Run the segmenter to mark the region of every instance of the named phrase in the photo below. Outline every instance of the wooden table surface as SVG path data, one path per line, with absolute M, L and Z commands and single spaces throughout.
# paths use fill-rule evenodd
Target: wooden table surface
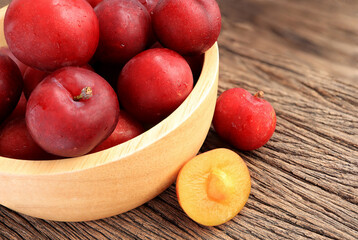
M 174 185 L 153 200 L 129 212 L 106 219 L 96 221 L 76 223 L 54 222 L 29 217 L 0 206 L 0 239 L 7 239 L 278 239 L 358 239 L 358 0 L 219 0 L 222 13 L 222 31 L 219 39 L 220 55 L 220 74 L 219 93 L 234 87 L 242 87 L 253 93 L 259 90 L 265 91 L 265 98 L 273 104 L 277 114 L 277 128 L 271 140 L 263 148 L 250 152 L 238 152 L 247 163 L 252 179 L 252 191 L 246 206 L 232 221 L 217 227 L 202 227 L 188 218 L 178 205 Z M 211 129 L 202 148 L 201 152 L 220 147 L 233 148 L 220 140 Z M 1 1 L 1 6 L 5 5 L 9 0 Z

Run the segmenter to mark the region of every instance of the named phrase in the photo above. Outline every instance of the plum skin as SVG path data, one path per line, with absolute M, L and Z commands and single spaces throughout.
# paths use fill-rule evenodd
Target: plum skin
M 189 65 L 191 69 L 193 74 L 194 82 L 198 80 L 200 76 L 202 69 L 204 61 L 205 54 L 201 54 L 197 55 L 185 55 L 183 56 Z M 155 42 L 150 48 L 150 49 L 159 48 L 165 48 L 159 42 Z
M 193 76 L 190 67 L 184 58 L 177 53 L 171 50 L 163 48 L 157 48 L 144 51 L 133 58 L 124 66 L 119 76 L 117 86 L 117 91 L 120 102 L 127 111 L 131 115 L 142 123 L 155 124 L 162 120 L 174 111 L 186 98 L 190 93 L 193 88 Z
M 216 42 L 221 30 L 221 15 L 219 7 L 215 0 L 198 0 L 194 1 L 190 0 L 160 0 L 154 9 L 152 16 L 153 28 L 157 38 L 162 45 L 175 51 L 183 55 L 196 55 L 204 53 Z
M 20 98 L 22 92 L 23 84 L 21 72 L 15 62 L 8 56 L 0 54 L 0 123 L 7 117 L 8 117 L 15 108 Z
M 39 160 L 52 159 L 55 157 L 50 154 L 46 152 L 39 146 L 34 141 L 28 131 L 25 120 L 25 115 L 11 120 L 4 124 L 0 130 L 0 156 L 18 159 L 31 160 Z
M 221 94 L 217 100 L 213 121 L 213 125 L 215 130 L 221 138 L 232 144 L 232 145 L 241 150 L 249 151 L 257 149 L 267 143 L 274 133 L 276 125 L 276 116 L 275 111 L 271 104 L 264 99 L 256 96 L 252 96 L 249 92 L 241 88 L 232 88 Z
M 25 117 L 27 102 L 27 100 L 23 92 L 22 93 L 18 102 L 15 108 L 10 115 L 11 116 L 8 116 L 2 124 L 7 124 L 5 123 L 19 117 Z M 1 128 L 1 124 L 0 126 Z
M 23 63 L 16 58 L 13 54 L 8 47 L 1 47 L 0 49 L 0 53 L 8 56 L 16 63 L 18 67 L 21 72 L 21 73 L 23 77 L 26 70 L 29 67 Z
M 46 71 L 53 71 L 61 67 L 68 66 L 78 66 L 86 64 L 92 57 L 98 44 L 99 36 L 99 29 L 98 20 L 93 9 L 88 2 L 81 0 L 38 0 L 34 1 L 20 0 L 13 0 L 9 5 L 5 15 L 4 24 L 4 32 L 7 43 L 12 53 L 23 63 L 31 67 Z
M 87 1 L 93 8 L 97 6 L 102 0 L 87 0 Z
M 87 153 L 102 141 L 108 137 L 114 129 L 118 120 L 119 112 L 119 103 L 115 92 L 111 86 L 101 77 L 97 74 L 89 70 L 78 67 L 65 67 L 54 72 L 41 81 L 31 94 L 27 104 L 26 115 L 26 123 L 30 133 L 34 140 L 38 144 L 46 151 L 55 155 L 67 157 L 73 157 L 82 155 Z M 84 87 L 92 87 L 93 95 L 88 99 L 75 101 L 74 97 L 79 95 Z
M 125 142 L 143 133 L 144 129 L 139 122 L 138 122 L 133 118 L 121 109 L 118 121 L 115 129 L 109 137 L 102 142 L 91 151 L 91 153 L 93 153 L 107 149 Z
M 98 47 L 94 58 L 107 63 L 125 64 L 130 59 L 145 49 L 148 43 L 152 31 L 150 15 L 144 6 L 136 0 L 104 0 L 97 5 L 94 9 L 99 21 L 99 25 L 100 37 Z
M 151 13 L 159 1 L 160 0 L 139 0 L 140 3 L 147 8 L 148 12 Z
M 34 68 L 28 67 L 23 75 L 24 88 L 23 91 L 26 98 L 27 99 L 29 99 L 31 93 L 35 88 L 44 78 L 50 74 L 49 72 L 42 71 Z
M 50 72 L 42 71 L 31 67 L 27 67 L 27 68 L 23 75 L 23 80 L 24 86 L 23 91 L 26 98 L 27 99 L 29 98 L 31 93 L 42 80 L 52 72 Z M 92 67 L 88 64 L 82 66 L 81 67 L 89 70 L 94 71 Z

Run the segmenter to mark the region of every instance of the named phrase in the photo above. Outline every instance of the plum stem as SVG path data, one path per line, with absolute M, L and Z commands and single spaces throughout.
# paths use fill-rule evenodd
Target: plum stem
M 254 97 L 263 98 L 264 96 L 264 92 L 262 91 L 258 91 L 254 96 Z
M 86 87 L 81 90 L 81 94 L 73 97 L 73 100 L 78 101 L 82 99 L 85 100 L 90 98 L 93 96 L 92 92 L 92 88 L 90 87 Z

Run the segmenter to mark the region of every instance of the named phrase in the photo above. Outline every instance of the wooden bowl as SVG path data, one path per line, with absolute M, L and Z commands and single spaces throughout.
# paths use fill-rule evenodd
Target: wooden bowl
M 205 139 L 211 124 L 217 95 L 219 59 L 218 47 L 216 43 L 212 48 L 205 53 L 205 59 L 201 75 L 190 95 L 170 116 L 149 130 L 134 139 L 109 149 L 96 153 L 74 158 L 44 161 L 34 161 L 18 160 L 0 157 L 0 204 L 24 214 L 44 219 L 60 221 L 82 221 L 93 220 L 113 216 L 130 210 L 150 200 L 162 192 L 174 182 L 179 171 L 183 164 L 197 154 Z M 2 27 L 0 41 L 1 46 L 6 46 Z M 0 13 L 1 27 L 6 8 L 1 8 Z

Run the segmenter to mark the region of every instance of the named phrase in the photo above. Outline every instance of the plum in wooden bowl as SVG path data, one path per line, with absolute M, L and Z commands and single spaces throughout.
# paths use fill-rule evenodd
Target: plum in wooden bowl
M 219 60 L 218 47 L 215 43 L 205 54 L 203 68 L 200 76 L 191 93 L 175 111 L 162 121 L 144 133 L 124 143 L 102 151 L 77 157 L 54 160 L 28 161 L 0 157 L 0 204 L 19 212 L 32 216 L 50 220 L 65 221 L 83 221 L 99 219 L 119 214 L 130 210 L 150 200 L 162 192 L 174 182 L 179 171 L 183 164 L 196 155 L 203 143 L 210 127 L 214 111 L 217 94 Z M 5 47 L 4 33 L 0 32 L 0 45 Z M 0 13 L 2 26 L 5 11 L 4 7 Z

